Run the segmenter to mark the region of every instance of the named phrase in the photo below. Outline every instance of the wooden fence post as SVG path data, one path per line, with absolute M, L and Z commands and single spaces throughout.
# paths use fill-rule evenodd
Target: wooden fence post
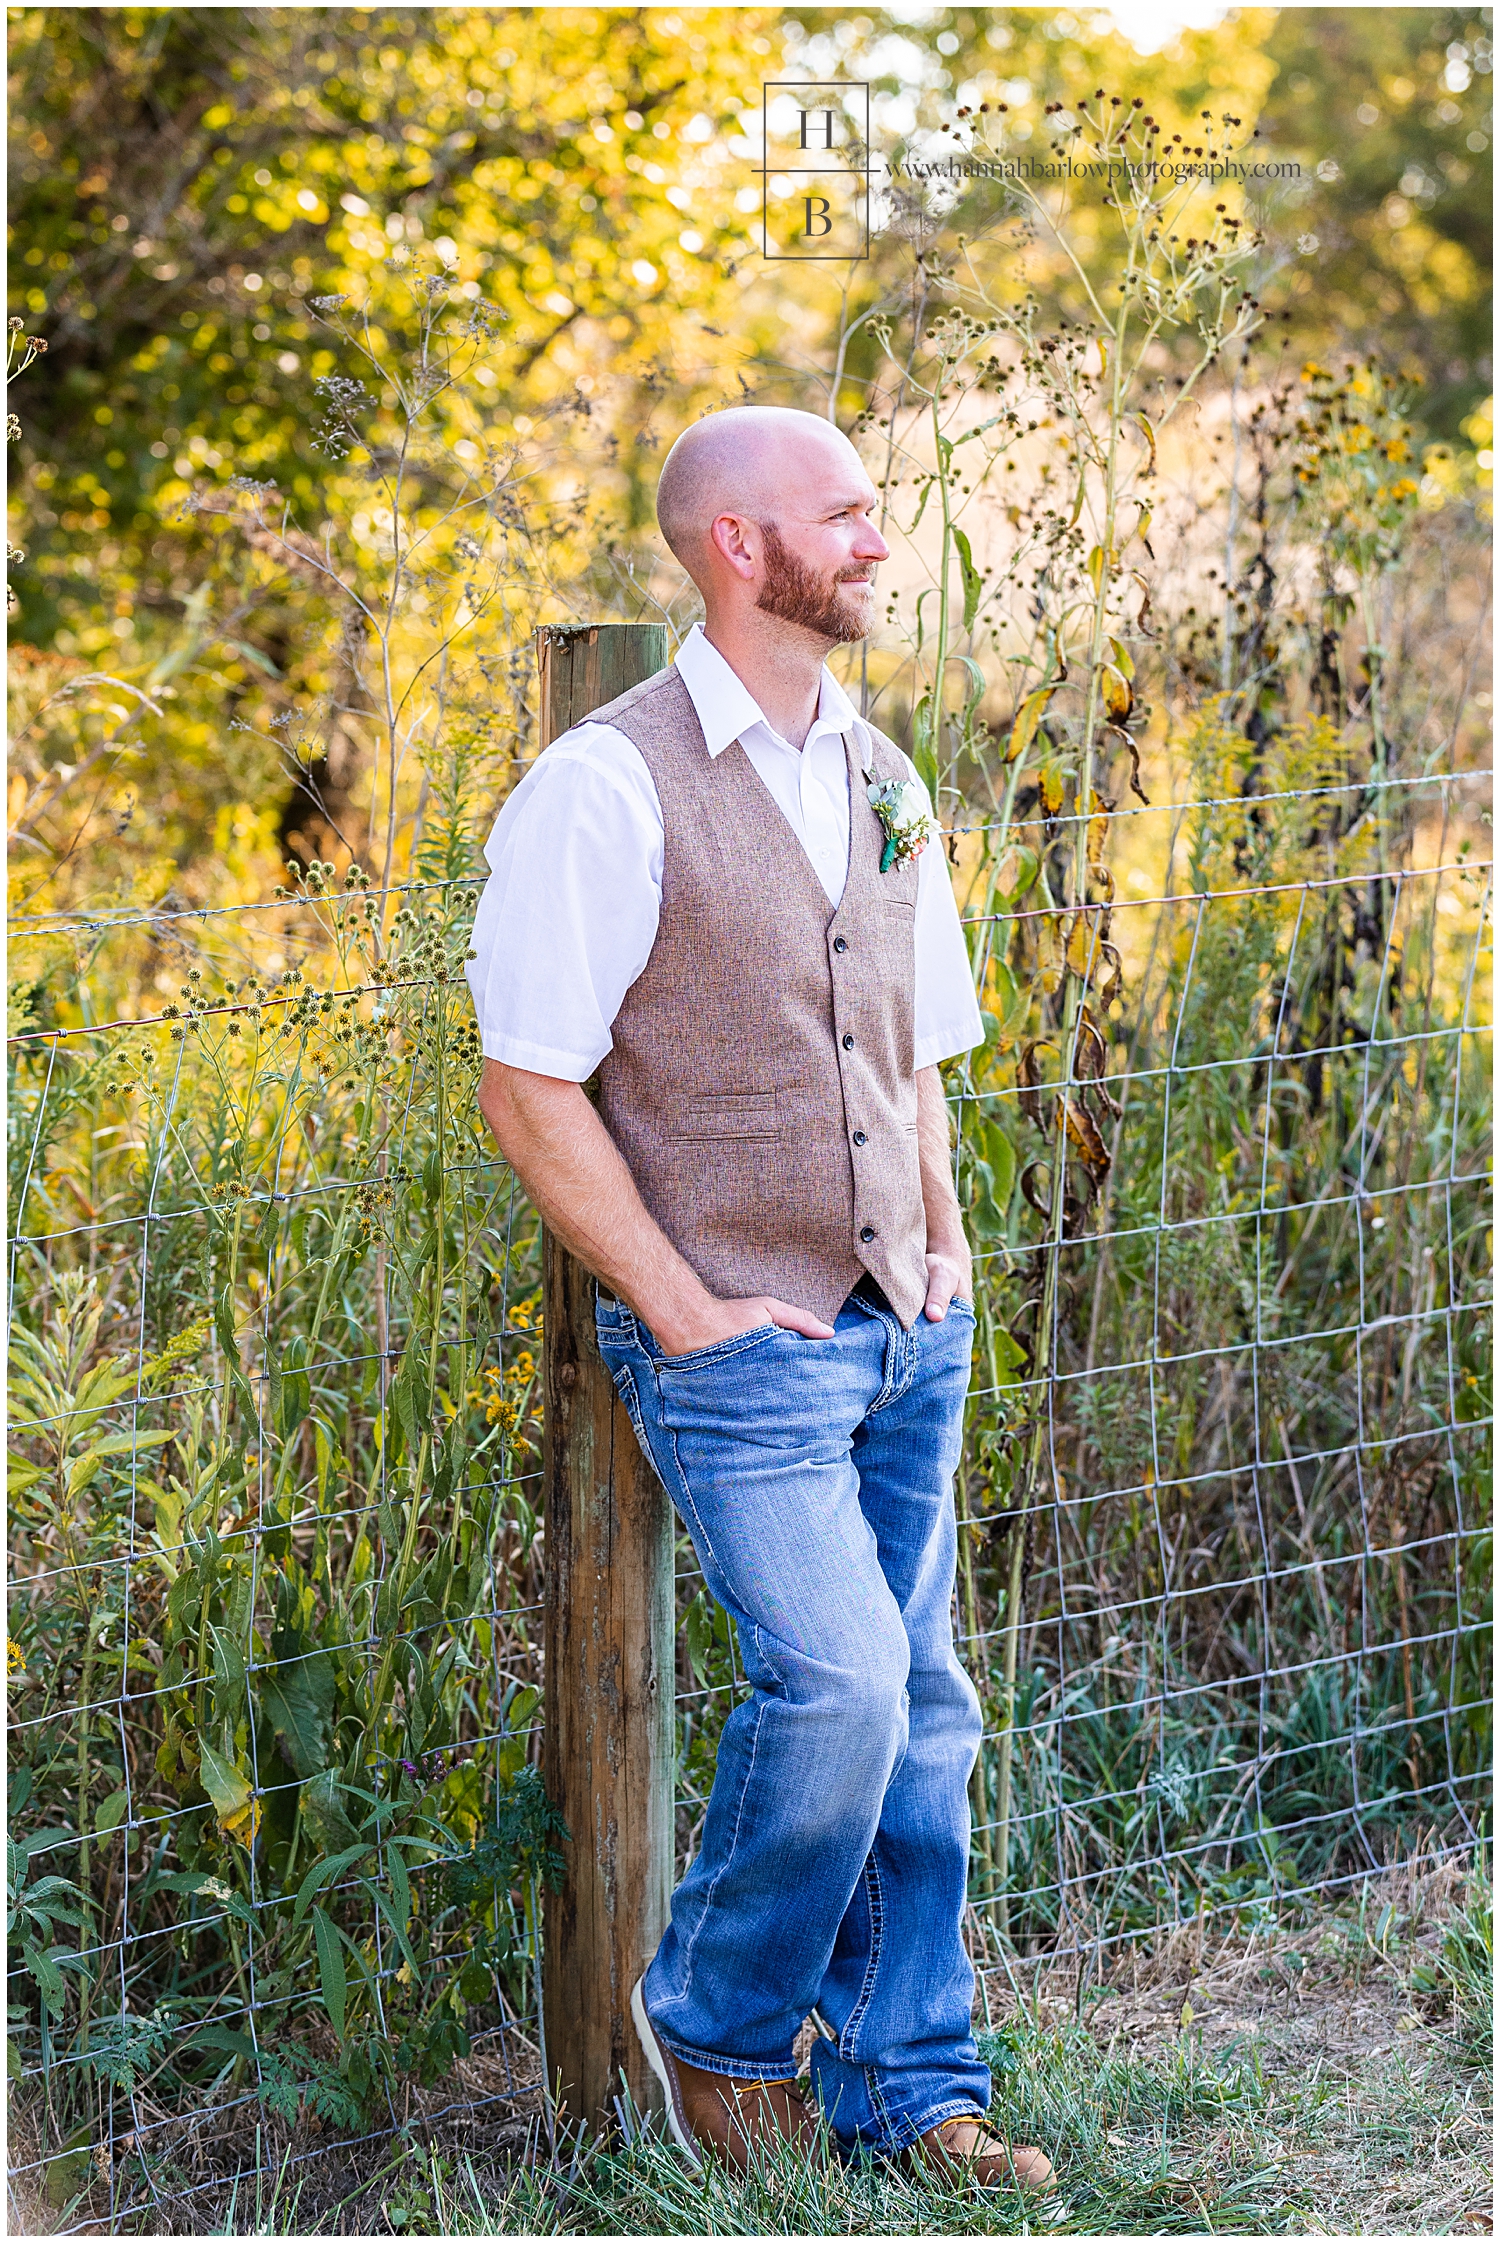
M 549 1234 L 544 1242 L 545 1780 L 571 1831 L 565 1884 L 545 1907 L 544 2014 L 549 2081 L 572 2116 L 598 2128 L 611 2123 L 622 2072 L 638 2110 L 657 2108 L 660 2094 L 637 2044 L 629 2016 L 630 1991 L 665 1929 L 672 1881 L 675 1639 L 672 1511 L 668 1497 L 638 1448 L 629 1419 L 596 1348 L 591 1276 Z M 538 632 L 543 745 L 667 661 L 666 632 L 658 625 L 606 624 Z

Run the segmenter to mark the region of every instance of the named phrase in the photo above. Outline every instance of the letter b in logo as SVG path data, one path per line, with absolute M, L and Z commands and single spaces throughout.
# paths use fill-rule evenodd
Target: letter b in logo
M 808 196 L 804 198 L 805 212 L 804 236 L 808 238 L 820 238 L 832 232 L 831 201 L 825 196 Z

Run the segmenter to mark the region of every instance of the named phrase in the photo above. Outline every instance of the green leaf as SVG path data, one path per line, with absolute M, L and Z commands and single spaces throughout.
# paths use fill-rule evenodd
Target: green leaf
M 319 1505 L 326 1504 L 329 1476 L 337 1448 L 335 1437 L 320 1419 L 314 1419 L 315 1460 Z
M 390 1924 L 405 1961 L 409 1966 L 414 1976 L 418 1974 L 419 1966 L 408 1937 L 404 1922 L 399 1916 L 397 1909 L 390 1896 L 378 1887 L 372 1887 L 377 1908 Z
M 108 1795 L 100 1804 L 95 1814 L 94 1828 L 97 1833 L 112 1833 L 123 1820 L 128 1808 L 128 1791 L 121 1787 Z
M 694 1596 L 688 1608 L 683 1625 L 683 1634 L 690 1667 L 696 1685 L 701 1689 L 707 1682 L 707 1660 L 712 1641 L 712 1628 L 702 1591 Z
M 248 1777 L 221 1755 L 200 1736 L 197 1741 L 200 1755 L 200 1780 L 211 1797 L 220 1828 L 244 1844 L 253 1836 L 258 1811 L 253 1806 L 253 1788 Z
M 995 880 L 997 892 L 1002 898 L 1019 900 L 1035 882 L 1040 868 L 1040 860 L 1034 852 L 1025 846 L 1012 844 L 997 862 Z
M 303 1787 L 299 1799 L 304 1828 L 320 1851 L 324 1854 L 356 1847 L 357 1831 L 343 1805 L 341 1784 L 336 1770 L 326 1768 Z
M 987 681 L 978 663 L 970 656 L 961 655 L 953 657 L 965 671 L 969 681 L 969 692 L 964 707 L 964 716 L 966 721 L 977 707 L 987 687 Z
M 969 537 L 963 530 L 955 527 L 952 534 L 959 558 L 964 590 L 963 628 L 968 631 L 973 626 L 983 594 L 983 579 L 973 560 Z
M 23 1946 L 23 1958 L 28 1971 L 41 1992 L 44 2003 L 53 2017 L 61 2019 L 65 2010 L 66 1986 L 54 1949 L 38 1947 L 28 1940 Z
M 320 1774 L 328 1765 L 336 1684 L 334 1664 L 328 1653 L 320 1651 L 278 1664 L 262 1685 L 262 1705 L 288 1762 L 299 1777 L 307 1780 Z
M 1004 1219 L 1013 1191 L 1017 1165 L 1014 1144 L 996 1122 L 987 1119 L 983 1124 L 980 1135 L 984 1159 L 990 1175 L 990 1197 L 997 1216 Z
M 391 1849 L 387 1856 L 387 1867 L 400 1926 L 403 1930 L 411 1917 L 411 1891 L 409 1873 L 398 1851 Z
M 219 1288 L 215 1296 L 215 1324 L 224 1354 L 231 1388 L 248 1422 L 255 1423 L 258 1415 L 254 1397 L 243 1369 L 234 1322 L 231 1288 L 227 1283 Z
M 219 1723 L 237 1721 L 246 1699 L 247 1676 L 245 1658 L 236 1641 L 222 1628 L 213 1625 L 210 1630 L 212 1641 L 214 1672 L 214 1719 Z
M 209 2026 L 198 2031 L 192 2038 L 192 2049 L 205 2048 L 223 2050 L 238 2056 L 254 2058 L 258 2052 L 254 2041 L 247 2035 L 223 2026 Z
M 95 2173 L 92 2145 L 86 2141 L 78 2146 L 71 2146 L 47 2161 L 45 2191 L 49 2205 L 56 2210 L 64 2210 L 71 2201 L 87 2189 Z
M 309 1411 L 311 1399 L 310 1379 L 306 1369 L 307 1347 L 305 1338 L 298 1333 L 289 1342 L 280 1368 L 279 1391 L 273 1403 L 274 1418 L 283 1439 L 290 1439 Z
M 331 1920 L 321 1908 L 315 1906 L 312 1913 L 324 2004 L 337 2037 L 341 2043 L 345 2037 L 346 1976 L 339 1936 Z
M 319 1863 L 309 1872 L 300 1885 L 293 1913 L 294 1925 L 304 1918 L 315 1893 L 344 1873 L 372 1849 L 366 1844 L 358 1843 L 343 1849 L 337 1854 Z

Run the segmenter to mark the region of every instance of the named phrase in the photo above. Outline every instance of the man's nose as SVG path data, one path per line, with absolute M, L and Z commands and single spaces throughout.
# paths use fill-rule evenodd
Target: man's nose
M 855 558 L 866 560 L 879 563 L 889 557 L 891 550 L 874 523 L 866 521 L 862 526 L 854 550 Z

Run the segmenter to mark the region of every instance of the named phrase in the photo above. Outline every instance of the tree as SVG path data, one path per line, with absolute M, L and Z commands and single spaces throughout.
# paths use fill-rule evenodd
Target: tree
M 737 235 L 731 201 L 715 216 L 692 191 L 708 145 L 739 111 L 746 48 L 771 50 L 758 9 L 678 17 L 615 8 L 577 15 L 529 9 L 97 9 L 25 11 L 12 30 L 14 308 L 49 339 L 46 381 L 32 389 L 24 443 L 22 630 L 39 643 L 105 609 L 184 598 L 180 548 L 160 531 L 191 480 L 249 471 L 312 506 L 327 471 L 310 446 L 307 377 L 336 370 L 307 315 L 312 293 L 375 290 L 398 317 L 385 265 L 422 250 L 501 316 L 507 346 L 493 381 L 497 410 L 613 379 L 631 389 L 653 375 L 721 388 L 740 349 L 725 333 L 723 247 Z
M 1300 303 L 1302 332 L 1314 351 L 1331 332 L 1354 348 L 1420 370 L 1429 391 L 1423 415 L 1432 433 L 1452 439 L 1491 388 L 1492 252 L 1491 52 L 1487 11 L 1460 7 L 1358 9 L 1339 7 L 1281 10 L 1265 51 L 1277 69 L 1261 126 L 1269 148 L 1299 156 L 1311 179 L 1298 216 L 1309 274 Z

